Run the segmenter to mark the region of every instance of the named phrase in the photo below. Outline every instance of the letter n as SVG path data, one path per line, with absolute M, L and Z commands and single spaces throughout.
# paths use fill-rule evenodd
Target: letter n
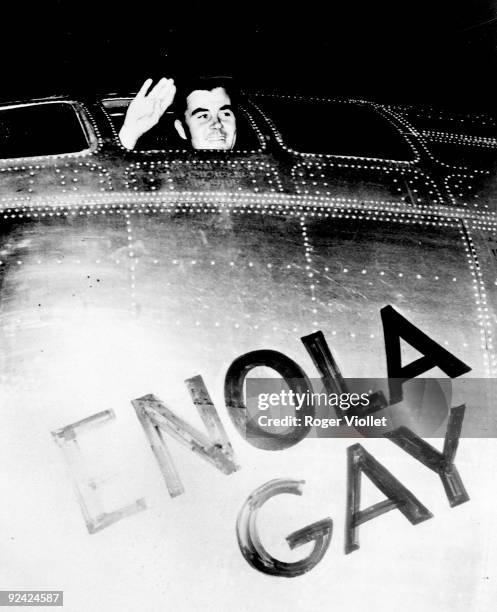
M 233 450 L 221 421 L 200 375 L 185 381 L 207 431 L 207 435 L 202 433 L 172 412 L 161 400 L 150 394 L 131 401 L 148 438 L 161 470 L 171 497 L 178 496 L 184 492 L 184 488 L 163 437 L 163 432 L 168 434 L 217 468 L 225 474 L 230 474 L 237 470 Z
M 383 466 L 358 443 L 347 448 L 348 457 L 346 527 L 345 552 L 347 554 L 359 549 L 358 526 L 394 509 L 398 509 L 411 523 L 415 525 L 433 517 L 426 507 Z M 365 473 L 377 488 L 389 498 L 360 511 L 361 472 Z

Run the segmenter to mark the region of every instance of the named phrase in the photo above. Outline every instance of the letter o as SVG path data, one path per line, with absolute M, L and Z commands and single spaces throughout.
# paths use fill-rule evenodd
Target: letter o
M 274 433 L 263 430 L 258 425 L 247 418 L 247 410 L 243 395 L 243 387 L 246 376 L 254 367 L 263 366 L 271 368 L 278 372 L 286 382 L 291 390 L 301 394 L 312 390 L 311 384 L 305 373 L 298 364 L 282 353 L 272 350 L 259 350 L 246 353 L 234 360 L 228 369 L 225 379 L 224 392 L 226 405 L 230 418 L 241 435 L 251 444 L 257 448 L 265 450 L 281 450 L 295 445 L 307 436 L 311 426 L 296 426 L 286 433 Z M 300 411 L 303 416 L 314 416 L 314 405 L 305 403 Z

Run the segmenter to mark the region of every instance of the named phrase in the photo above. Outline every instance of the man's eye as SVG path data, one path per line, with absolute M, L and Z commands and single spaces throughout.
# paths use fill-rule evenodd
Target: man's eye
M 206 120 L 208 118 L 208 114 L 206 113 L 200 113 L 196 115 L 199 120 Z
M 230 118 L 234 115 L 233 114 L 231 111 L 227 110 L 225 112 L 224 110 L 223 116 L 226 118 Z

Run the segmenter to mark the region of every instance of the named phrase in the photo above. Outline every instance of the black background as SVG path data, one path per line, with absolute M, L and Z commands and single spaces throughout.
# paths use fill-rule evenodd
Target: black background
M 133 2 L 62 0 L 42 0 L 38 2 L 20 2 L 3 5 L 1 15 L 2 99 L 9 100 L 79 91 L 86 92 L 135 91 L 147 76 L 171 75 L 189 72 L 208 74 L 234 74 L 245 89 L 339 96 L 355 96 L 387 102 L 432 103 L 447 107 L 475 110 L 497 109 L 496 83 L 497 79 L 497 5 L 491 0 L 444 1 L 402 0 L 395 2 L 318 2 L 311 0 L 294 4 L 256 0 L 251 2 L 205 2 L 186 0 L 179 2 L 140 0 Z

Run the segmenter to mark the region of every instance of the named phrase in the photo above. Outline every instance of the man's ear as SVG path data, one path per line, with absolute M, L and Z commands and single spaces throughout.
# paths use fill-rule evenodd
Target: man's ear
M 175 128 L 179 135 L 182 139 L 187 140 L 187 136 L 183 125 L 179 119 L 175 119 L 174 124 Z

